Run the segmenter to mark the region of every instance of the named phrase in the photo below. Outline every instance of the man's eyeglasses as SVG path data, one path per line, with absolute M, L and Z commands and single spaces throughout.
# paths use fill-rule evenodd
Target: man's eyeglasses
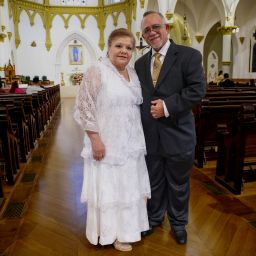
M 152 31 L 157 32 L 161 30 L 165 25 L 166 24 L 154 24 L 151 26 L 147 27 L 142 31 L 143 35 L 144 35 L 148 36 L 151 32 Z

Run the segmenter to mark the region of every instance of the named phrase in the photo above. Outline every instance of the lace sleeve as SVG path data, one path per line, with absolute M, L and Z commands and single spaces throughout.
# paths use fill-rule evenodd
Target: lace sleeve
M 101 81 L 101 76 L 99 67 L 95 66 L 91 66 L 83 76 L 83 78 L 79 88 L 74 109 L 74 118 L 82 127 L 85 130 L 98 132 L 98 127 L 96 117 L 96 106 L 97 96 L 102 86 Z

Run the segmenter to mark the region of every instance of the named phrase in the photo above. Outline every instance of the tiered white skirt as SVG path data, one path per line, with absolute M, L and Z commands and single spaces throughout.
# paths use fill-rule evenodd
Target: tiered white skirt
M 145 161 L 143 152 L 135 155 L 127 156 L 127 161 L 122 165 L 112 165 L 86 158 L 84 162 L 84 177 L 81 198 L 81 202 L 87 202 L 87 212 L 86 235 L 89 242 L 96 245 L 98 242 L 102 245 L 112 244 L 116 239 L 122 242 L 135 242 L 141 240 L 141 232 L 149 229 L 146 202 L 146 198 L 150 198 L 150 185 Z

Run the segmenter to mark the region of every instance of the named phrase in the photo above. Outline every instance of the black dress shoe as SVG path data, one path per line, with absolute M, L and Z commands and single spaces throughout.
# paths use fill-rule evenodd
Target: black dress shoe
M 187 233 L 185 229 L 183 230 L 172 230 L 172 233 L 175 239 L 178 244 L 186 244 L 187 240 Z
M 149 229 L 145 231 L 141 232 L 141 236 L 144 237 L 149 235 L 153 233 L 153 227 L 151 226 L 149 226 Z

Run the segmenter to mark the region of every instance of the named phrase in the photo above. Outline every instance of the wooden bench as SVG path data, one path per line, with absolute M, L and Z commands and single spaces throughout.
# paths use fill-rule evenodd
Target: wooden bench
M 3 112 L 3 109 L 0 108 L 0 130 L 1 152 L 1 156 L 2 160 L 0 160 L 4 163 L 5 167 L 4 169 L 5 171 L 4 175 L 9 185 L 13 185 L 16 175 L 19 171 L 19 161 L 18 154 L 18 138 L 17 138 L 15 133 L 12 128 L 11 121 L 8 113 L 9 109 L 5 109 L 6 113 Z
M 228 130 L 227 127 L 222 127 L 218 132 L 219 136 L 218 143 L 218 155 L 216 169 L 216 174 L 215 179 L 221 184 L 228 188 L 232 193 L 237 194 L 241 194 L 242 187 L 244 175 L 247 173 L 247 176 L 252 180 L 256 180 L 256 109 L 255 105 L 251 105 L 245 104 L 240 107 L 240 110 L 236 120 L 236 123 L 232 130 Z
M 13 98 L 5 99 L 1 98 L 0 105 L 3 107 L 12 106 L 10 107 L 8 112 L 11 123 L 12 128 L 15 132 L 16 136 L 18 140 L 19 148 L 19 155 L 21 162 L 26 162 L 28 158 L 30 151 L 29 130 L 29 126 L 24 111 L 23 104 L 22 100 Z
M 2 181 L 0 178 L 0 211 L 2 206 L 3 205 L 5 200 L 4 199 L 4 193 L 3 188 Z
M 228 87 L 224 87 L 214 86 L 216 87 L 210 86 L 212 87 L 207 87 L 207 91 L 206 94 L 211 93 L 217 92 L 218 93 L 224 93 L 224 94 L 226 93 L 233 92 L 233 93 L 250 91 L 253 92 L 251 91 L 256 91 L 256 87 L 250 86 L 242 86 Z
M 217 137 L 217 125 L 222 125 L 220 126 L 226 125 L 228 129 L 232 129 L 233 123 L 236 118 L 241 105 L 245 103 L 250 104 L 256 104 L 256 91 L 254 90 L 248 91 L 250 90 L 235 91 L 237 90 L 219 90 L 213 91 L 207 90 L 206 96 L 193 110 L 195 118 L 197 138 L 197 142 L 195 156 L 195 163 L 198 167 L 202 168 L 206 159 L 217 159 L 217 146 L 218 142 Z
M 253 86 L 255 82 L 255 79 L 247 78 L 249 79 L 243 78 L 234 78 L 232 79 L 235 83 L 235 84 L 248 86 L 249 85 Z
M 205 106 L 201 106 L 199 112 L 195 115 L 196 125 L 197 143 L 195 151 L 195 163 L 199 168 L 203 168 L 206 158 L 211 159 L 217 159 L 217 146 L 218 142 L 217 137 L 217 125 L 226 125 L 230 130 L 233 125 L 233 121 L 236 117 L 240 107 L 239 103 L 233 105 L 225 105 Z M 208 152 L 207 153 L 206 148 L 209 148 Z M 208 154 L 208 157 L 205 156 Z
M 0 95 L 0 160 L 3 164 L 5 168 L 4 173 L 4 178 L 9 185 L 13 185 L 19 172 L 20 162 L 26 162 L 32 149 L 34 148 L 36 140 L 40 137 L 44 130 L 44 128 L 50 119 L 60 103 L 60 85 L 55 86 L 49 86 L 43 91 L 38 93 L 34 93 L 30 95 L 22 94 L 13 94 L 5 93 Z M 0 183 L 0 199 L 4 197 L 2 188 Z

